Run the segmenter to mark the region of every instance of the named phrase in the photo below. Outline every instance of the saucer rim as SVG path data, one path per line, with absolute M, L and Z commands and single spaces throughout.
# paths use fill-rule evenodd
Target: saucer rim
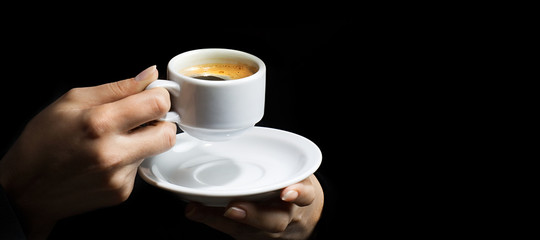
M 272 134 L 277 134 L 281 136 L 289 135 L 288 137 L 297 138 L 293 142 L 298 145 L 306 145 L 301 149 L 308 149 L 305 151 L 313 152 L 314 156 L 313 165 L 302 172 L 297 174 L 293 177 L 283 181 L 273 184 L 260 187 L 256 187 L 243 190 L 233 190 L 225 192 L 205 189 L 198 189 L 181 186 L 164 181 L 158 178 L 152 171 L 148 165 L 150 161 L 154 160 L 159 154 L 145 159 L 138 168 L 139 175 L 148 183 L 152 185 L 175 193 L 194 196 L 209 197 L 239 197 L 248 196 L 271 192 L 279 190 L 308 178 L 312 174 L 319 168 L 322 162 L 322 153 L 320 149 L 317 145 L 307 138 L 297 134 L 283 130 L 273 128 L 256 126 L 244 133 L 245 134 L 249 134 L 255 131 L 254 133 L 261 134 L 272 132 Z M 187 133 L 181 133 L 176 136 L 178 138 Z M 151 174 L 155 179 L 149 176 Z M 160 180 L 162 181 L 156 181 L 156 179 Z

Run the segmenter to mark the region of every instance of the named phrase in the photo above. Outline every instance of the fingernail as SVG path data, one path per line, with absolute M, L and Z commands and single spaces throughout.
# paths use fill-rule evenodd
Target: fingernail
M 155 65 L 149 67 L 140 73 L 135 77 L 135 81 L 142 81 L 146 79 L 152 75 L 157 70 Z
M 283 195 L 281 199 L 284 201 L 289 202 L 296 200 L 297 196 L 298 198 L 299 193 L 297 191 L 291 190 L 289 191 Z
M 232 207 L 228 209 L 227 209 L 225 213 L 224 214 L 225 217 L 236 220 L 241 220 L 245 218 L 246 216 L 246 211 L 240 208 L 236 207 Z

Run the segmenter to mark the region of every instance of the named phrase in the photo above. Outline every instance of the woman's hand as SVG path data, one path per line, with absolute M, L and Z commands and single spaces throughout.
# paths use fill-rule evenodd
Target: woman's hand
M 290 186 L 282 190 L 281 195 L 281 199 L 275 199 L 264 202 L 232 202 L 225 208 L 208 207 L 195 203 L 190 203 L 186 208 L 186 217 L 194 221 L 200 222 L 225 233 L 237 239 L 307 239 L 311 234 L 320 217 L 322 211 L 324 199 L 323 191 L 316 177 L 313 175 L 299 183 Z
M 0 182 L 13 203 L 23 215 L 23 226 L 29 238 L 45 238 L 58 219 L 92 210 L 121 203 L 128 198 L 132 190 L 137 168 L 143 158 L 163 152 L 172 147 L 175 142 L 176 127 L 173 123 L 152 121 L 165 115 L 170 107 L 169 93 L 164 89 L 159 88 L 143 91 L 148 84 L 157 79 L 158 73 L 153 65 L 133 78 L 93 87 L 72 89 L 33 118 L 27 125 L 19 138 L 0 162 Z

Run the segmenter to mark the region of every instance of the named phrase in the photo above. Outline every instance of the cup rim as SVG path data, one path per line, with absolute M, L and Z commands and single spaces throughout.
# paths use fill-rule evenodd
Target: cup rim
M 170 60 L 167 67 L 168 73 L 168 78 L 171 79 L 171 75 L 181 78 L 186 81 L 196 82 L 199 85 L 226 85 L 241 84 L 245 82 L 252 81 L 259 78 L 263 77 L 266 71 L 266 67 L 263 61 L 259 58 L 251 54 L 242 51 L 230 49 L 220 48 L 205 48 L 201 49 L 197 49 L 184 52 L 177 55 Z M 256 63 L 258 68 L 257 72 L 247 77 L 233 80 L 225 81 L 211 81 L 199 79 L 187 76 L 179 73 L 175 69 L 174 65 L 178 59 L 186 56 L 187 55 L 199 54 L 203 52 L 221 52 L 219 53 L 227 52 L 232 53 L 237 55 L 241 55 Z

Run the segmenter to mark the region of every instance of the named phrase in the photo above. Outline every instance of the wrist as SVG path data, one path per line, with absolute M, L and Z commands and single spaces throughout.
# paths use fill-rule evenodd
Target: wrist
M 13 157 L 13 151 L 9 151 L 0 161 L 0 202 L 3 197 L 3 201 L 0 205 L 8 208 L 9 218 L 14 228 L 9 231 L 18 231 L 18 234 L 26 236 L 26 239 L 46 239 L 49 234 L 52 230 L 56 222 L 55 220 L 44 217 L 40 217 L 41 213 L 38 211 L 31 211 L 32 207 L 25 206 L 24 201 L 21 201 L 21 196 L 25 191 L 21 191 L 21 185 L 17 183 L 16 179 L 12 173 L 13 166 L 8 165 L 13 162 L 8 158 Z M 35 202 L 36 198 L 35 200 L 25 202 Z M 1 212 L 4 214 L 5 210 Z
M 57 221 L 42 215 L 40 211 L 31 211 L 30 209 L 20 205 L 13 201 L 12 204 L 12 208 L 16 215 L 24 233 L 29 240 L 38 239 L 46 239 L 52 230 L 55 225 Z

